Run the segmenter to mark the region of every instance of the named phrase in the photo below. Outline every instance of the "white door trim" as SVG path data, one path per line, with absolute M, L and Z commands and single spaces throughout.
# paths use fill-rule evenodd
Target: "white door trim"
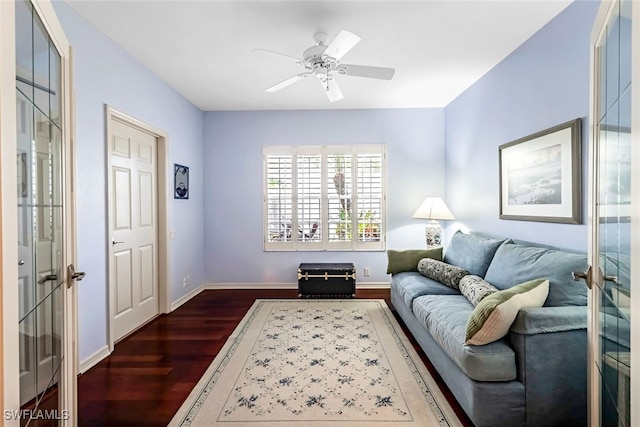
M 118 121 L 153 135 L 157 138 L 157 204 L 158 224 L 157 228 L 158 236 L 158 305 L 159 313 L 170 313 L 170 294 L 169 287 L 170 269 L 169 265 L 168 198 L 170 183 L 170 178 L 168 160 L 168 134 L 149 125 L 116 110 L 105 104 L 106 122 L 106 136 L 105 134 L 108 178 L 107 199 L 107 230 L 109 230 L 112 218 L 112 196 L 111 158 L 109 147 L 113 121 Z M 115 294 L 111 272 L 111 257 L 112 247 L 109 234 L 106 241 L 108 256 L 107 267 L 109 294 L 108 325 L 108 341 L 109 351 L 113 352 L 115 341 L 113 323 L 115 304 Z
M 17 182 L 16 157 L 17 153 L 16 106 L 16 93 L 15 80 L 16 72 L 15 55 L 15 3 L 0 1 L 0 37 L 3 41 L 0 45 L 0 114 L 0 155 L 2 171 L 0 193 L 0 206 L 2 210 L 0 214 L 1 229 L 0 270 L 1 274 L 0 289 L 2 304 L 2 318 L 0 322 L 2 329 L 2 353 L 0 378 L 2 382 L 0 393 L 3 409 L 20 409 L 19 393 L 14 391 L 19 389 L 19 348 L 15 343 L 19 343 L 18 324 L 19 314 L 17 301 L 19 301 L 18 287 L 7 285 L 18 283 L 18 236 L 16 224 L 18 223 L 17 206 L 18 199 L 16 190 Z M 20 425 L 17 420 L 6 420 L 4 425 L 13 426 Z

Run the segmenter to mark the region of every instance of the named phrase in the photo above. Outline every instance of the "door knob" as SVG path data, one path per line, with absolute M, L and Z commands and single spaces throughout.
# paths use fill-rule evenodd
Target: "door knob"
M 86 272 L 77 272 L 73 264 L 68 265 L 68 273 L 71 280 L 81 281 L 86 276 Z
M 584 280 L 585 281 L 588 288 L 591 289 L 592 287 L 592 268 L 590 265 L 588 269 L 586 272 L 573 272 L 571 273 L 574 281 Z
M 581 279 L 587 279 L 588 276 L 586 272 L 573 272 L 571 273 L 574 281 L 578 281 Z
M 116 241 L 114 238 L 112 241 L 112 246 L 115 246 L 117 244 L 121 244 L 125 242 L 123 241 Z
M 49 281 L 56 281 L 58 277 L 56 274 L 50 274 L 44 276 L 36 282 L 38 283 L 36 284 L 43 284 Z
M 571 272 L 574 281 L 579 281 L 580 279 L 584 279 L 589 289 L 591 289 L 593 284 L 595 282 L 598 286 L 602 286 L 603 281 L 608 281 L 617 284 L 618 282 L 618 277 L 610 275 L 604 275 L 601 269 L 598 267 L 597 277 L 594 277 L 594 273 L 593 269 L 590 265 L 587 272 Z

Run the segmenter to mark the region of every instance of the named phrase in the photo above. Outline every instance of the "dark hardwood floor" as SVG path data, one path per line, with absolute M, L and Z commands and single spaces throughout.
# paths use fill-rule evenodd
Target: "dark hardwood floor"
M 79 426 L 166 426 L 256 299 L 261 298 L 297 298 L 297 289 L 285 290 L 206 290 L 170 314 L 160 316 L 117 344 L 112 354 L 78 378 Z M 472 426 L 417 344 L 411 341 L 465 426 Z M 356 298 L 383 298 L 391 308 L 389 289 L 357 290 Z

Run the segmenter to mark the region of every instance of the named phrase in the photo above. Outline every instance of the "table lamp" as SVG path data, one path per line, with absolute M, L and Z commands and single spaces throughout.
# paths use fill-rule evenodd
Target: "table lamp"
M 438 220 L 454 220 L 455 218 L 442 199 L 438 197 L 427 197 L 418 208 L 412 216 L 412 218 L 425 219 L 429 220 L 425 230 L 426 244 L 428 248 L 441 246 L 442 238 L 442 230 Z

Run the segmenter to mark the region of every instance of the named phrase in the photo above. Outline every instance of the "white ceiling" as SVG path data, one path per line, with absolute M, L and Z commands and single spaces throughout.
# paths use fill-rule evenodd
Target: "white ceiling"
M 566 7 L 573 0 L 521 0 L 325 1 L 237 1 L 140 0 L 132 1 L 66 0 L 70 6 L 201 109 L 205 111 L 230 110 L 263 110 L 444 107 Z M 396 74 L 391 81 L 345 76 L 336 77 L 345 98 L 330 104 L 316 78 L 305 79 L 276 93 L 266 93 L 265 89 L 301 72 L 303 68 L 287 58 L 250 52 L 258 47 L 300 58 L 303 51 L 314 44 L 313 35 L 319 31 L 326 33 L 330 42 L 341 29 L 346 29 L 360 36 L 363 40 L 342 58 L 343 63 L 396 68 Z

